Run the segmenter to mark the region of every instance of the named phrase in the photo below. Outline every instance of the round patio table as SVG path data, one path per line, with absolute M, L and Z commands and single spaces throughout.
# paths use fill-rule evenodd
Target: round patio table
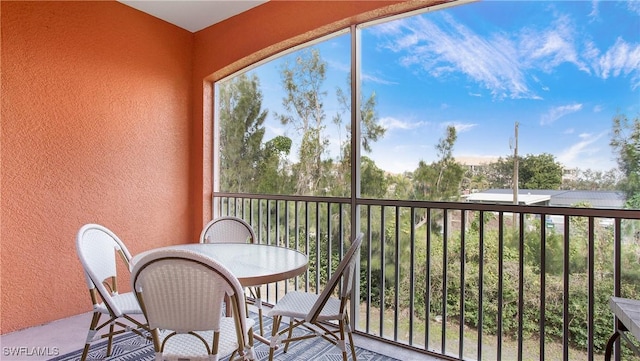
M 132 264 L 147 254 L 160 250 L 187 250 L 205 255 L 221 263 L 235 276 L 243 286 L 258 286 L 288 279 L 300 275 L 307 269 L 308 259 L 306 255 L 296 250 L 288 248 L 272 245 L 245 243 L 193 243 L 168 246 L 149 250 L 136 255 L 132 260 Z

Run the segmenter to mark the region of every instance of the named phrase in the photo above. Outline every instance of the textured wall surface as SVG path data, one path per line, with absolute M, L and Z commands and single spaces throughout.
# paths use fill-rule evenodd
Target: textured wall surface
M 1 172 L 2 179 L 1 220 L 1 301 L 2 333 L 89 311 L 91 304 L 75 248 L 75 234 L 82 224 L 93 222 L 105 225 L 121 237 L 132 253 L 162 245 L 190 241 L 189 164 L 192 94 L 191 89 L 192 34 L 116 2 L 3 2 L 1 6 L 2 45 Z

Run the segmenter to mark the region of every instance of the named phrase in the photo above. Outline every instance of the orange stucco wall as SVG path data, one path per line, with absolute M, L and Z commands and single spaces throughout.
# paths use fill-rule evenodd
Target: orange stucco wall
M 80 264 L 75 252 L 75 234 L 81 225 L 91 222 L 103 224 L 120 236 L 133 254 L 162 245 L 195 241 L 203 224 L 211 215 L 211 209 L 212 92 L 212 81 L 255 61 L 291 46 L 360 21 L 378 16 L 377 9 L 386 8 L 385 13 L 425 6 L 433 1 L 390 2 L 378 1 L 273 1 L 194 34 L 114 1 L 96 2 L 24 2 L 2 1 L 0 11 L 1 39 L 1 70 L 0 157 L 1 184 L 0 247 L 0 334 L 89 311 L 90 304 Z
M 191 73 L 193 34 L 116 2 L 1 2 L 1 79 L 2 83 L 1 134 L 1 307 L 2 333 L 89 311 L 90 301 L 75 247 L 75 234 L 82 224 L 94 222 L 107 226 L 122 238 L 132 253 L 166 244 L 188 241 L 190 236 L 189 171 L 192 102 Z

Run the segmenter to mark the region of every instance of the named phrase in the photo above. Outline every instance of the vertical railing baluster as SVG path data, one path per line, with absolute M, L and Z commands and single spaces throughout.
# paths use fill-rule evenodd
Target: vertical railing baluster
M 503 331 L 503 265 L 504 254 L 503 250 L 504 242 L 504 212 L 500 211 L 499 214 L 498 247 L 498 272 L 497 311 L 497 359 L 498 361 L 502 360 L 502 345 L 503 341 L 502 337 Z
M 338 225 L 339 235 L 338 239 L 340 252 L 339 251 L 340 256 L 339 260 L 342 260 L 344 256 L 345 241 L 344 232 L 344 220 L 343 216 L 344 208 L 343 204 L 339 203 L 341 204 L 337 204 L 338 210 Z M 350 234 L 349 239 L 352 240 L 355 238 L 355 234 Z
M 460 231 L 460 302 L 460 306 L 459 313 L 460 311 L 459 324 L 459 358 L 463 360 L 464 348 L 464 333 L 465 321 L 464 317 L 465 313 L 465 253 L 465 232 L 466 213 L 463 209 L 461 212 Z
M 616 218 L 614 222 L 614 263 L 613 267 L 614 277 L 614 297 L 621 297 L 621 235 L 622 231 L 620 218 Z M 620 337 L 616 341 L 614 351 L 614 361 L 620 361 L 621 357 L 620 346 L 621 346 Z M 617 332 L 618 330 L 618 326 L 617 317 L 614 317 L 613 321 L 614 331 Z
M 570 226 L 569 217 L 565 216 L 563 218 L 564 227 L 563 240 L 564 255 L 563 253 L 563 361 L 569 361 L 569 337 L 570 333 L 569 329 L 570 321 L 569 307 L 570 293 L 570 264 L 571 260 L 570 257 L 570 238 L 569 234 Z
M 367 205 L 366 208 L 367 226 L 366 230 L 367 234 L 367 250 L 368 254 L 367 261 L 366 277 L 367 283 L 367 293 L 366 298 L 367 302 L 366 313 L 366 321 L 365 329 L 367 334 L 371 333 L 370 332 L 371 304 L 371 293 L 372 289 L 371 282 L 371 276 L 372 244 L 371 219 L 371 205 Z
M 305 203 L 305 253 L 309 258 L 310 254 L 310 237 L 309 226 L 310 221 L 309 216 L 310 218 L 309 209 L 309 203 L 307 200 Z M 305 274 L 305 292 L 309 292 L 310 287 L 309 289 L 310 278 L 309 269 Z
M 400 252 L 400 207 L 395 207 L 395 258 L 394 262 L 395 266 L 394 283 L 394 301 L 395 305 L 394 310 L 394 341 L 398 341 L 398 328 L 400 307 L 399 306 L 400 280 L 400 265 L 401 261 Z
M 279 246 L 283 246 L 279 243 L 281 243 L 281 236 L 280 215 L 280 207 L 281 201 L 277 200 L 275 202 L 275 219 L 274 226 L 275 230 L 274 241 L 274 245 Z
M 431 312 L 430 308 L 432 295 L 431 294 L 431 225 L 431 208 L 426 208 L 425 211 L 426 212 L 425 216 L 426 220 L 425 224 L 426 230 L 426 264 L 425 287 L 427 293 L 425 303 L 425 349 L 428 350 L 429 348 L 430 336 L 430 318 Z
M 414 331 L 415 297 L 415 252 L 415 228 L 413 224 L 415 217 L 415 208 L 411 206 L 409 220 L 408 224 L 410 225 L 410 258 L 409 291 L 409 345 L 413 345 Z
M 326 205 L 326 209 L 327 217 L 326 215 L 327 239 L 327 282 L 331 278 L 332 272 L 332 233 L 331 208 L 331 204 L 327 202 Z
M 524 311 L 524 240 L 525 218 L 525 213 L 519 213 L 519 230 L 518 228 L 519 235 L 518 266 L 519 270 L 518 293 L 518 361 L 522 361 L 523 357 L 523 340 L 522 333 L 523 335 Z
M 299 206 L 300 202 L 298 201 L 294 201 L 294 239 L 295 249 L 299 251 L 300 251 L 299 238 L 300 233 L 299 230 Z M 294 282 L 295 290 L 298 291 L 299 289 L 299 277 L 295 277 Z
M 255 233 L 256 230 L 254 210 L 254 200 L 250 198 L 249 203 L 249 217 L 248 221 L 252 227 Z M 256 233 L 256 238 L 258 238 L 258 239 L 254 240 L 255 243 L 259 243 L 259 239 L 259 238 Z
M 275 220 L 274 224 L 275 230 L 275 245 L 277 246 L 281 246 L 281 236 L 280 213 L 280 205 L 282 202 L 276 199 L 275 204 Z M 274 285 L 275 285 L 275 297 L 276 303 L 278 299 L 279 301 L 279 283 L 276 282 Z M 282 282 L 286 284 L 286 281 L 282 281 Z
M 546 214 L 540 214 L 540 286 L 540 321 L 539 325 L 540 331 L 540 361 L 544 361 L 545 357 L 545 335 L 546 313 L 546 229 L 545 225 L 546 219 Z
M 478 337 L 477 346 L 477 359 L 482 361 L 483 339 L 483 304 L 484 296 L 483 298 L 484 282 L 484 256 L 485 212 L 480 210 L 479 215 L 479 229 L 478 234 L 479 240 L 478 245 L 479 251 L 478 260 L 478 284 L 479 288 L 478 295 L 478 320 L 477 339 Z
M 379 322 L 379 328 L 380 336 L 384 338 L 384 323 L 385 301 L 386 277 L 385 270 L 386 266 L 385 253 L 385 243 L 386 239 L 385 228 L 385 213 L 386 211 L 385 206 L 380 206 L 381 214 L 380 231 L 381 235 L 380 240 L 380 288 L 379 292 L 380 296 L 379 305 L 380 303 Z
M 263 200 L 258 199 L 258 223 L 259 227 L 258 228 L 258 232 L 257 236 L 260 241 L 260 243 L 266 243 L 266 241 L 264 237 L 263 236 L 263 223 L 265 220 L 263 219 L 264 209 L 264 200 Z
M 320 220 L 320 202 L 315 202 L 315 248 L 316 266 L 315 271 L 316 269 L 315 280 L 315 293 L 318 294 L 321 286 L 320 283 L 320 271 L 321 267 L 320 256 L 321 240 L 320 242 L 321 237 Z
M 290 224 L 289 220 L 290 214 L 289 207 L 290 209 L 290 201 L 286 200 L 288 201 L 284 201 L 285 208 L 285 212 L 283 224 L 285 234 L 284 239 L 284 247 L 289 248 L 291 248 L 290 239 L 290 229 L 289 224 Z M 288 289 L 290 281 L 289 280 L 285 280 L 284 290 L 285 294 L 288 293 Z
M 442 209 L 443 217 L 443 233 L 442 240 L 443 247 L 442 261 L 443 259 L 442 268 L 442 298 L 441 305 L 442 309 L 441 312 L 442 316 L 441 329 L 441 352 L 446 355 L 446 335 L 447 313 L 447 302 L 448 294 L 447 290 L 448 282 L 447 272 L 448 258 L 448 249 L 447 245 L 448 237 L 448 209 Z
M 594 217 L 589 215 L 588 220 L 588 255 L 589 260 L 588 265 L 588 331 L 588 361 L 593 361 L 594 357 L 594 325 L 593 321 L 595 313 L 594 311 L 595 285 L 595 246 Z

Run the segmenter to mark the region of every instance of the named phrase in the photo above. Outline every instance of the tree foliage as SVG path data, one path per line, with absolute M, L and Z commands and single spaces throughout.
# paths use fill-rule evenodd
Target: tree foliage
M 256 187 L 255 182 L 260 177 L 257 171 L 262 155 L 262 141 L 265 133 L 264 122 L 267 116 L 267 111 L 262 109 L 262 94 L 260 90 L 259 80 L 255 75 L 250 77 L 244 74 L 220 85 L 219 92 L 220 149 L 221 189 L 234 192 L 253 192 Z
M 453 150 L 457 137 L 455 127 L 448 126 L 444 137 L 440 139 L 435 148 L 439 159 L 430 164 L 420 161 L 418 166 L 413 175 L 416 199 L 429 200 L 443 200 L 450 201 L 457 200 L 460 194 L 460 187 L 464 173 L 464 169 L 460 164 L 456 162 L 453 156 Z
M 519 160 L 519 188 L 524 189 L 559 189 L 562 182 L 562 173 L 563 169 L 561 164 L 555 160 L 555 156 L 546 153 L 536 155 L 530 154 Z
M 326 62 L 321 58 L 318 50 L 313 48 L 303 50 L 297 55 L 293 64 L 285 63 L 281 70 L 281 79 L 284 91 L 284 95 L 282 103 L 286 113 L 277 115 L 283 125 L 291 125 L 302 136 L 298 156 L 298 163 L 293 167 L 297 178 L 296 187 L 296 195 L 311 195 L 317 190 L 324 172 L 322 157 L 328 147 L 328 140 L 324 132 L 325 126 L 324 122 L 326 117 L 323 100 L 326 96 L 326 91 L 321 90 L 326 77 Z
M 617 169 L 612 169 L 608 171 L 602 171 L 589 169 L 583 170 L 577 169 L 575 175 L 566 179 L 563 179 L 561 189 L 576 190 L 607 191 L 617 190 L 620 179 L 620 173 Z
M 563 168 L 560 163 L 556 161 L 553 155 L 547 153 L 537 154 L 529 154 L 524 157 L 518 157 L 518 189 L 561 189 Z M 480 185 L 484 184 L 489 188 L 495 188 L 504 189 L 513 188 L 514 172 L 514 156 L 508 156 L 503 158 L 501 157 L 495 162 L 487 166 L 483 174 L 482 183 L 475 183 Z
M 627 208 L 640 209 L 640 120 L 637 116 L 634 120 L 629 120 L 626 115 L 618 114 L 613 118 L 612 133 L 610 144 L 617 156 L 617 160 L 618 166 L 624 177 L 620 184 L 620 188 L 624 191 L 627 197 Z

